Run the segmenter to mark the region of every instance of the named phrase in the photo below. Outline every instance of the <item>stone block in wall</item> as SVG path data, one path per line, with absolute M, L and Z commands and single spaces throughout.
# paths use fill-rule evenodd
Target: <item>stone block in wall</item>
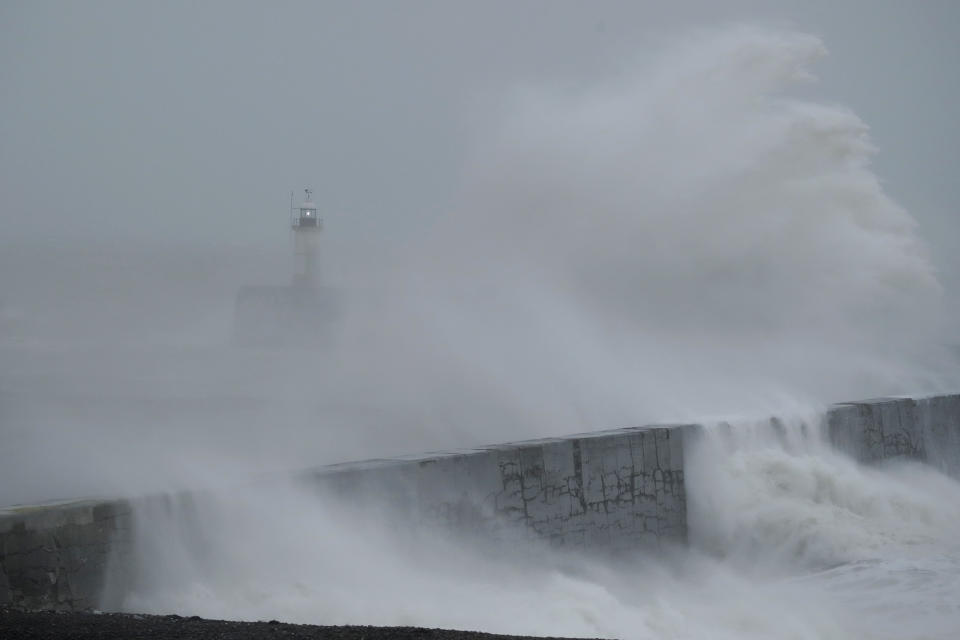
M 111 563 L 129 542 L 130 520 L 129 506 L 124 501 L 82 502 L 5 509 L 0 512 L 0 603 L 35 609 L 74 610 L 91 609 L 99 606 Z
M 835 447 L 862 462 L 870 463 L 899 458 L 910 458 L 925 462 L 954 477 L 960 477 L 960 395 L 942 395 L 918 398 L 887 398 L 836 405 L 829 410 L 827 418 L 828 439 Z
M 828 438 L 835 447 L 862 462 L 874 462 L 901 457 L 925 460 L 927 455 L 924 434 L 918 422 L 916 401 L 910 398 L 882 398 L 873 400 L 836 405 L 829 410 L 827 418 Z
M 960 478 L 960 395 L 944 395 L 916 399 L 914 413 L 924 446 L 925 461 L 943 472 Z

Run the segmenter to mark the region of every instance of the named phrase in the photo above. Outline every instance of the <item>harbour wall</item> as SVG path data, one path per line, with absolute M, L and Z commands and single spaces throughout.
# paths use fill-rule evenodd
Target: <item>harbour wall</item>
M 117 575 L 111 567 L 124 565 L 124 560 L 132 556 L 132 520 L 131 505 L 125 500 L 92 500 L 21 507 L 14 507 L 0 510 L 0 606 L 9 605 L 33 609 L 82 610 L 98 608 L 109 591 L 111 577 Z
M 552 545 L 588 548 L 624 549 L 681 541 L 686 539 L 686 510 L 683 467 L 683 437 L 691 437 L 696 425 L 675 425 L 620 429 L 405 458 L 334 466 L 308 472 L 307 477 L 325 492 L 389 505 L 392 513 L 410 515 L 415 522 L 495 541 L 508 541 L 517 537 L 547 539 Z
M 687 540 L 687 520 L 684 457 L 703 429 L 694 423 L 637 427 L 416 456 L 333 465 L 300 473 L 296 477 L 317 490 L 357 502 L 376 499 L 411 521 L 505 543 L 518 537 L 545 540 L 554 546 L 614 552 L 682 544 Z M 127 585 L 136 578 L 137 519 L 133 516 L 140 503 L 172 508 L 190 500 L 190 493 L 177 496 L 57 503 L 0 510 L 0 603 L 25 608 L 71 610 L 116 608 Z M 918 398 L 886 398 L 835 405 L 827 413 L 823 426 L 832 445 L 862 462 L 871 463 L 901 457 L 924 461 L 955 477 L 960 476 L 960 394 Z

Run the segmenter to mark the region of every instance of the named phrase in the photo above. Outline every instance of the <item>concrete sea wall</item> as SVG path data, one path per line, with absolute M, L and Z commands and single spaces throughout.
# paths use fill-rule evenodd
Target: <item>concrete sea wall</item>
M 116 562 L 123 564 L 131 546 L 131 509 L 125 500 L 109 501 L 83 501 L 4 509 L 0 511 L 0 605 L 11 604 L 33 609 L 82 610 L 98 607 L 109 588 L 110 564 Z
M 416 521 L 496 540 L 508 540 L 518 535 L 546 539 L 555 545 L 591 548 L 625 549 L 686 540 L 686 511 L 683 469 L 683 437 L 693 425 L 668 426 L 632 428 L 508 444 L 418 457 L 333 466 L 310 472 L 311 478 L 336 495 L 350 495 L 387 502 L 394 510 L 413 516 Z
M 901 457 L 906 457 L 921 460 L 950 475 L 960 476 L 960 395 L 942 395 L 916 399 L 908 398 L 884 398 L 836 405 L 829 410 L 827 418 L 828 435 L 832 444 L 861 462 L 870 463 Z
M 300 474 L 300 478 L 324 491 L 358 500 L 377 498 L 414 520 L 506 543 L 519 537 L 544 539 L 557 546 L 612 552 L 686 542 L 687 526 L 684 452 L 697 437 L 698 425 L 665 425 L 631 428 L 408 457 L 328 466 Z M 0 510 L 0 605 L 71 610 L 112 607 L 136 569 L 132 549 L 138 537 L 132 511 L 138 504 L 124 499 L 53 504 Z M 836 405 L 826 414 L 826 436 L 837 447 L 865 464 L 902 456 L 922 460 L 956 477 L 960 475 L 960 394 L 922 398 L 880 399 Z M 165 500 L 161 497 L 143 499 L 144 504 Z

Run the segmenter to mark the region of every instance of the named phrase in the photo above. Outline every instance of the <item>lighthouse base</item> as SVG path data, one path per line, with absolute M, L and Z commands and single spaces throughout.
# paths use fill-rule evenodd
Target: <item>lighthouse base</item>
M 236 298 L 234 321 L 234 340 L 236 344 L 247 346 L 267 346 L 278 347 L 321 343 L 328 340 L 337 316 L 338 302 L 337 291 L 329 287 L 319 287 L 296 283 L 292 286 L 246 286 L 240 289 Z

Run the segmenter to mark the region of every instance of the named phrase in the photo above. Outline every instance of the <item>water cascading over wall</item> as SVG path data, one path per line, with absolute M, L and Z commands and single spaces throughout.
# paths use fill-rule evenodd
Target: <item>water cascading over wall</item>
M 329 466 L 299 474 L 297 478 L 329 495 L 387 505 L 411 524 L 424 523 L 506 544 L 519 538 L 544 539 L 553 545 L 595 551 L 621 551 L 684 543 L 687 538 L 687 498 L 684 477 L 684 451 L 703 427 L 691 424 L 646 426 L 484 447 L 476 449 Z M 136 509 L 176 510 L 180 518 L 176 535 L 201 535 L 190 531 L 191 493 L 129 500 L 88 501 L 13 508 L 0 511 L 0 605 L 69 610 L 118 607 L 126 588 L 137 580 L 135 547 L 144 536 L 137 533 Z M 887 398 L 836 405 L 828 411 L 823 426 L 832 445 L 861 462 L 870 463 L 902 457 L 924 461 L 953 476 L 960 476 L 960 394 L 918 398 Z

